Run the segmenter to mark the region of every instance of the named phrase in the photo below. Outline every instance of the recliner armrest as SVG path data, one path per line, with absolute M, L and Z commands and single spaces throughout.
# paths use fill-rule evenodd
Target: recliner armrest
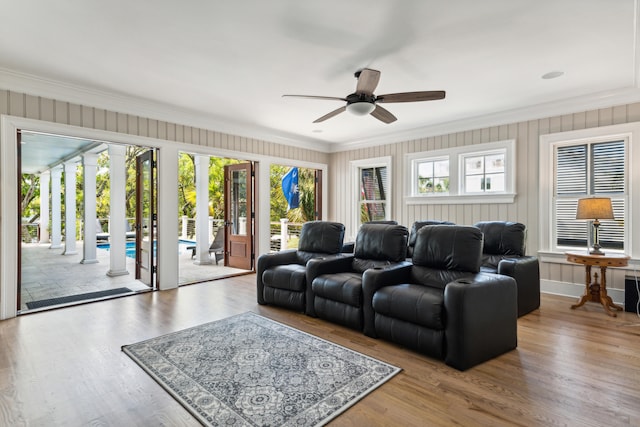
M 498 274 L 506 275 L 514 278 L 518 285 L 518 315 L 519 317 L 540 307 L 540 282 L 539 263 L 538 258 L 531 256 L 523 256 L 525 257 L 507 258 L 500 261 L 497 270 Z
M 262 278 L 264 271 L 271 267 L 278 265 L 292 264 L 297 263 L 297 249 L 291 249 L 274 253 L 270 253 L 264 254 L 258 257 L 257 264 L 256 278 L 257 282 L 257 302 L 260 304 L 265 304 L 263 296 L 264 282 L 263 284 Z
M 464 370 L 511 350 L 517 346 L 517 289 L 515 280 L 509 276 L 486 273 L 480 273 L 469 278 L 459 279 L 446 285 L 444 293 L 444 303 L 447 317 L 446 336 L 446 352 L 445 363 L 459 370 Z
M 315 318 L 316 316 L 314 304 L 315 294 L 313 293 L 312 286 L 313 280 L 317 277 L 324 274 L 331 274 L 348 271 L 352 271 L 353 254 L 339 254 L 334 256 L 315 258 L 308 261 L 306 268 L 306 280 L 307 284 L 306 295 L 306 314 Z
M 378 338 L 375 330 L 375 313 L 372 306 L 373 297 L 376 291 L 383 287 L 406 283 L 409 281 L 412 266 L 410 262 L 405 261 L 382 268 L 375 268 L 369 269 L 364 272 L 362 280 L 363 298 L 364 334 L 374 338 Z

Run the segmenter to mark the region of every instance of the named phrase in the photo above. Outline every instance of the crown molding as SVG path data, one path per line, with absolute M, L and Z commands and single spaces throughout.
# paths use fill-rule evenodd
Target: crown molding
M 586 111 L 640 102 L 640 89 L 633 87 L 629 87 L 582 96 L 505 111 L 499 112 L 427 126 L 376 138 L 368 138 L 339 144 L 331 145 L 332 152 L 339 152 L 395 143 L 436 136 L 443 135 L 489 127 L 540 119 Z
M 120 113 L 130 114 L 147 118 L 200 128 L 242 137 L 256 139 L 323 152 L 330 152 L 329 143 L 315 139 L 302 137 L 275 130 L 205 114 L 197 111 L 181 108 L 172 105 L 123 94 L 101 90 L 24 73 L 0 67 L 0 88 L 46 98 L 99 108 Z
M 204 114 L 194 111 L 127 95 L 95 89 L 18 72 L 0 67 L 0 88 L 77 104 L 174 123 L 255 139 L 327 153 L 335 153 L 472 130 L 575 113 L 578 112 L 640 102 L 640 89 L 636 87 L 628 87 L 505 111 L 488 114 L 421 127 L 391 134 L 333 143 L 286 133 L 275 130 Z

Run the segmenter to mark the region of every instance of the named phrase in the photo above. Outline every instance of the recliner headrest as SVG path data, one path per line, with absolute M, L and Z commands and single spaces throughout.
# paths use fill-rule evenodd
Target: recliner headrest
M 471 272 L 475 273 L 479 272 L 482 259 L 483 235 L 478 228 L 469 226 L 447 225 L 429 225 L 418 229 L 412 260 L 414 265 L 443 270 L 451 270 Z
M 354 255 L 357 258 L 375 260 L 387 260 L 393 262 L 397 262 L 405 260 L 406 256 L 408 236 L 408 229 L 400 225 L 378 224 L 363 224 L 359 230 L 356 239 Z
M 303 224 L 299 239 L 298 250 L 301 251 L 334 254 L 339 253 L 342 249 L 345 230 L 345 226 L 341 223 L 325 221 L 311 221 Z
M 453 222 L 436 220 L 426 220 L 424 221 L 417 221 L 413 223 L 409 236 L 407 257 L 412 257 L 413 253 L 413 250 L 415 246 L 417 231 L 423 227 L 429 225 L 455 225 Z
M 484 253 L 492 255 L 504 255 L 525 256 L 526 226 L 522 223 L 503 221 L 483 221 L 475 224 L 475 227 L 479 228 L 484 234 Z

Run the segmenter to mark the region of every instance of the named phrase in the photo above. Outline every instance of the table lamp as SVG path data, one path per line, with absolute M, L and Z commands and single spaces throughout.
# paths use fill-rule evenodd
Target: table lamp
M 587 198 L 579 199 L 577 208 L 576 219 L 581 220 L 594 220 L 593 224 L 594 230 L 594 242 L 593 247 L 590 251 L 590 254 L 595 255 L 604 255 L 599 244 L 599 238 L 598 231 L 600 224 L 599 219 L 614 219 L 611 198 L 591 197 L 593 198 Z

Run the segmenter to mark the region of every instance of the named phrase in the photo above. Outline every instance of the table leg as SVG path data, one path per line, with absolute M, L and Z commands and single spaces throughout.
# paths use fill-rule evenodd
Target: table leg
M 591 266 L 589 265 L 585 265 L 586 273 L 586 277 L 585 281 L 586 287 L 584 295 L 583 295 L 577 303 L 571 306 L 571 309 L 574 309 L 580 307 L 585 304 L 585 303 L 591 299 L 590 291 L 591 279 Z
M 604 306 L 605 311 L 608 315 L 613 317 L 617 317 L 617 314 L 612 311 L 611 308 L 621 312 L 624 308 L 622 306 L 616 305 L 608 295 L 606 289 L 606 266 L 601 266 L 601 271 L 602 279 L 601 277 L 600 298 L 600 303 Z

